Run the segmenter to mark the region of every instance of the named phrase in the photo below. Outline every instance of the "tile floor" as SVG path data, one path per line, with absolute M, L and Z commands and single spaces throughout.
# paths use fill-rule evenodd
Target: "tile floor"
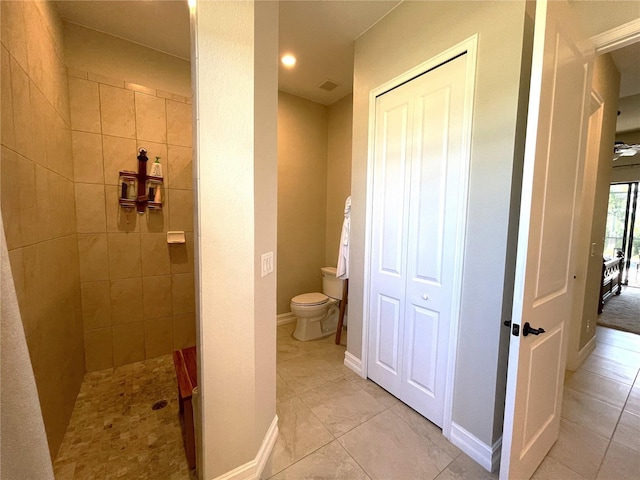
M 335 346 L 332 337 L 314 342 L 298 342 L 292 338 L 293 324 L 278 327 L 277 384 L 277 412 L 279 419 L 279 436 L 262 478 L 275 480 L 296 479 L 481 480 L 498 478 L 484 470 L 442 436 L 439 429 L 372 382 L 360 378 L 343 365 L 345 346 Z M 182 447 L 177 412 L 176 386 L 171 357 L 167 356 L 132 365 L 86 374 L 67 433 L 55 463 L 56 479 L 190 479 Z M 596 350 L 577 372 L 567 372 L 560 438 L 533 477 L 537 480 L 619 480 L 640 478 L 640 336 L 598 327 Z M 170 401 L 164 409 L 153 411 L 150 406 L 160 398 Z

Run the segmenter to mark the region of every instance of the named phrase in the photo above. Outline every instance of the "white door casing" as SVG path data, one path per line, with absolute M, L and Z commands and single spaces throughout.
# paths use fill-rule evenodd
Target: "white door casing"
M 459 51 L 439 56 L 439 61 L 391 86 L 377 95 L 375 117 L 370 228 L 369 302 L 368 351 L 367 371 L 368 376 L 448 432 L 450 421 L 450 393 L 446 390 L 454 365 L 450 360 L 452 332 L 457 333 L 462 256 L 466 207 L 472 96 L 475 68 L 475 50 L 457 48 Z M 469 46 L 476 44 L 473 38 Z
M 581 37 L 567 2 L 539 0 L 536 4 L 536 11 L 532 67 L 516 265 L 512 326 L 519 330 L 518 335 L 510 335 L 510 343 L 500 479 L 525 479 L 531 476 L 558 437 L 569 324 L 572 314 L 574 259 L 572 254 L 576 239 L 577 221 L 584 162 L 584 148 L 590 93 L 593 58 L 593 45 Z M 545 332 L 537 335 L 522 336 L 527 322 L 534 328 L 543 328 Z

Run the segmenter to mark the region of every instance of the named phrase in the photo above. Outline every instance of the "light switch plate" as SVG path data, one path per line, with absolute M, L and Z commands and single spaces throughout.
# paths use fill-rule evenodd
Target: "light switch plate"
M 273 272 L 274 268 L 274 260 L 273 251 L 261 255 L 261 278 Z

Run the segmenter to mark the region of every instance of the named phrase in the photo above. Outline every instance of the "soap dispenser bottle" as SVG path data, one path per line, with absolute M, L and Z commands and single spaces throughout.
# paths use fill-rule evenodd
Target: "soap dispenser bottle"
M 160 163 L 160 157 L 156 155 L 155 159 L 156 158 L 155 162 L 152 164 L 150 174 L 151 176 L 158 177 L 162 178 L 162 166 Z

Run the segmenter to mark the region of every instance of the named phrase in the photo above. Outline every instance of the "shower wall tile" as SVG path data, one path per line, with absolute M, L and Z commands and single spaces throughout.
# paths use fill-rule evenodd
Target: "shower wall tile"
M 143 319 L 143 301 L 142 278 L 136 278 L 111 281 L 110 286 L 111 312 L 111 317 L 112 325 L 119 325 L 129 323 L 141 322 Z
M 110 279 L 141 278 L 140 236 L 135 234 L 123 233 L 108 233 L 109 253 L 109 271 Z
M 169 145 L 168 150 L 167 163 L 168 169 L 167 173 L 168 179 L 168 185 L 173 189 L 184 189 L 193 190 L 192 148 Z
M 172 276 L 172 304 L 173 314 L 177 315 L 195 312 L 195 295 L 194 274 L 177 274 Z
M 167 112 L 167 143 L 173 145 L 192 147 L 192 106 L 184 103 L 167 100 L 166 104 Z
M 150 95 L 156 96 L 158 94 L 157 93 L 156 89 L 147 87 L 137 84 L 133 83 L 125 82 L 125 88 L 132 91 L 144 93 Z
M 4 2 L 0 2 L 1 8 L 1 42 L 16 60 L 23 70 L 28 71 L 27 45 L 24 38 L 25 24 L 24 7 L 23 2 Z
M 171 317 L 157 318 L 144 321 L 145 337 L 145 358 L 153 358 L 163 355 L 170 354 L 173 350 L 173 324 Z
M 170 189 L 168 193 L 169 199 L 169 217 L 170 221 L 169 228 L 171 230 L 194 231 L 193 224 L 193 190 L 184 190 Z
M 15 148 L 17 152 L 30 159 L 34 159 L 32 142 L 33 128 L 29 86 L 30 80 L 26 72 L 11 58 L 10 64 L 11 76 L 11 86 L 13 109 L 13 116 L 15 135 Z
M 142 271 L 142 276 L 169 275 L 171 272 L 169 257 L 169 246 L 167 242 L 165 233 L 153 233 L 149 234 L 145 233 L 141 235 L 141 249 Z
M 118 201 L 120 193 L 120 187 L 115 185 L 105 185 L 106 203 L 107 227 L 107 232 L 115 232 L 125 233 L 140 232 L 139 226 L 142 221 L 134 209 L 127 210 L 120 207 Z
M 192 232 L 185 232 L 185 244 L 173 244 L 169 246 L 169 251 L 171 266 L 171 274 L 190 273 L 194 273 L 194 237 Z
M 69 85 L 70 114 L 71 122 L 71 126 L 73 130 L 95 133 L 101 133 L 100 101 L 98 84 L 87 80 L 72 77 L 68 79 Z
M 80 278 L 81 282 L 109 280 L 108 244 L 106 232 L 99 234 L 78 234 L 78 245 L 80 265 Z
M 172 280 L 170 275 L 163 276 L 143 277 L 143 297 L 144 319 L 150 319 L 164 317 L 170 317 L 172 314 Z
M 1 50 L 0 77 L 0 84 L 5 86 L 1 91 L 0 104 L 1 118 L 0 127 L 1 127 L 0 136 L 3 145 L 10 149 L 15 148 L 15 133 L 13 119 L 13 105 L 12 92 L 10 87 L 11 83 L 10 58 L 7 50 L 2 46 Z M 4 35 L 4 20 L 3 22 L 2 32 Z
M 31 153 L 35 162 L 43 166 L 47 167 L 50 159 L 52 163 L 56 161 L 55 157 L 55 152 L 47 153 L 47 137 L 54 134 L 56 127 L 52 128 L 56 121 L 54 108 L 49 104 L 44 96 L 33 82 L 29 82 L 29 88 L 33 134 L 31 138 Z M 68 163 L 67 159 L 63 157 L 61 162 Z
M 174 350 L 178 350 L 195 345 L 196 339 L 195 313 L 188 313 L 190 314 L 176 315 L 172 317 L 173 324 L 174 346 L 173 344 Z
M 92 73 L 88 72 L 87 75 L 88 80 L 115 87 L 124 88 L 125 82 L 113 79 L 109 77 L 99 74 Z
M 167 140 L 167 118 L 165 104 L 165 100 L 152 95 L 136 92 L 135 97 L 136 123 L 136 136 L 138 140 L 147 140 L 153 142 L 166 144 Z
M 75 190 L 76 214 L 77 229 L 78 233 L 101 233 L 106 232 L 105 190 L 104 185 L 79 183 L 75 183 Z
M 131 138 L 116 137 L 103 135 L 102 140 L 104 163 L 104 180 L 107 185 L 119 185 L 119 172 L 123 170 L 137 171 L 137 155 L 136 140 Z
M 99 88 L 100 96 L 100 108 L 102 127 L 102 134 L 107 135 L 131 138 L 135 138 L 136 129 L 135 124 L 134 92 L 120 88 L 100 84 Z
M 96 184 L 105 184 L 103 161 L 102 144 L 102 136 L 98 134 L 74 131 L 72 135 L 72 149 L 74 160 L 74 179 L 76 182 Z
M 145 359 L 145 349 L 144 326 L 143 322 L 132 323 L 114 326 L 112 329 L 113 341 L 113 350 L 114 366 L 118 366 L 140 361 Z
M 111 328 L 103 328 L 85 331 L 85 362 L 87 371 L 92 371 L 105 369 L 113 367 L 113 344 Z
M 21 169 L 20 165 L 21 161 L 20 156 L 11 150 L 2 146 L 2 161 L 0 165 L 0 192 L 1 206 L 3 214 L 3 223 L 9 225 L 20 226 L 21 220 L 21 195 L 22 189 L 20 183 L 17 179 L 22 180 L 20 175 Z M 8 228 L 6 231 L 6 238 L 7 246 L 9 250 L 22 246 L 22 235 L 21 228 Z
M 170 230 L 170 199 L 168 194 L 168 190 L 164 190 L 162 197 L 163 208 L 159 210 L 148 211 L 140 220 L 140 233 L 165 233 Z
M 85 282 L 81 283 L 82 302 L 82 312 L 85 330 L 103 328 L 111 326 L 111 311 L 110 286 L 108 281 L 102 281 L 100 282 Z

